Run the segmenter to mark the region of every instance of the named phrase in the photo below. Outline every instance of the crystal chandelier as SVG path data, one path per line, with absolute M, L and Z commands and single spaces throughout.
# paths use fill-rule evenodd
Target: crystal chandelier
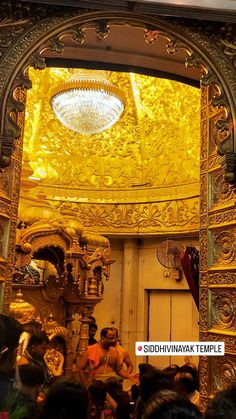
M 81 71 L 73 75 L 67 80 L 52 90 L 51 105 L 54 112 L 57 117 L 62 123 L 66 127 L 78 133 L 90 135 L 101 132 L 109 128 L 117 122 L 124 111 L 125 105 L 125 98 L 123 92 L 116 86 L 111 83 L 103 74 L 95 73 L 88 71 Z

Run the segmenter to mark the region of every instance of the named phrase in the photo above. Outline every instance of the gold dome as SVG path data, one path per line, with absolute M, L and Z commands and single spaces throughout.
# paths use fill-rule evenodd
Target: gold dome
M 21 247 L 21 251 L 25 253 L 30 253 L 32 249 L 32 245 L 30 243 L 26 242 L 22 244 Z
M 63 326 L 57 323 L 57 321 L 53 320 L 53 316 L 54 315 L 50 314 L 49 318 L 43 326 L 43 329 L 49 337 L 49 339 L 51 339 L 56 336 L 62 336 L 67 339 L 68 338 L 68 334 L 67 329 Z
M 87 231 L 86 231 L 81 235 L 82 242 L 87 243 L 91 245 L 102 247 L 109 247 L 109 239 L 95 232 Z
M 63 223 L 63 218 L 58 211 L 51 206 L 45 199 L 47 195 L 40 193 L 42 194 L 38 194 L 37 198 L 27 197 L 22 197 L 19 204 L 18 217 L 19 221 L 23 221 L 30 225 L 31 225 L 35 222 L 42 220 L 54 220 L 59 223 Z
M 35 310 L 34 306 L 24 300 L 23 297 L 21 290 L 20 289 L 16 295 L 16 298 L 12 301 L 10 305 L 9 314 L 16 319 L 22 324 L 27 323 L 33 319 L 35 314 Z
M 72 210 L 70 204 L 64 203 L 60 212 L 64 219 L 65 227 L 66 227 L 66 231 L 73 236 L 78 235 L 76 236 L 81 236 L 83 232 L 84 228 L 82 224 L 78 221 L 78 216 L 76 212 Z

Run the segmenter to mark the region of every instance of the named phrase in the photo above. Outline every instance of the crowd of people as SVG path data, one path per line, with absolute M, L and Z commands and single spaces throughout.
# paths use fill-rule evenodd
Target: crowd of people
M 187 363 L 182 366 L 172 365 L 164 369 L 160 370 L 147 363 L 140 364 L 138 374 L 133 374 L 133 366 L 129 355 L 119 342 L 117 329 L 108 327 L 101 330 L 101 339 L 97 343 L 95 336 L 97 329 L 93 324 L 92 340 L 85 354 L 76 361 L 80 380 L 69 376 L 53 377 L 44 358 L 48 343 L 48 337 L 41 331 L 33 331 L 24 354 L 17 358 L 17 351 L 19 347 L 19 339 L 22 333 L 22 326 L 13 318 L 0 314 L 0 419 L 131 419 L 196 419 L 200 418 L 209 419 L 236 419 L 236 384 L 232 384 L 231 387 L 217 394 L 211 401 L 205 413 L 200 412 L 199 405 L 198 372 L 194 364 Z M 132 384 L 129 390 L 125 391 L 123 385 L 123 380 L 128 378 Z

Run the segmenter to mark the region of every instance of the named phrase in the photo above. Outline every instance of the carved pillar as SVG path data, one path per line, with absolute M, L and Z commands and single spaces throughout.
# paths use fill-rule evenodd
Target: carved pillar
M 67 304 L 66 309 L 66 326 L 68 334 L 68 341 L 66 349 L 65 366 L 64 371 L 65 369 L 65 375 L 70 375 L 72 371 L 73 367 L 73 359 L 72 340 L 72 327 L 73 317 L 72 317 L 75 311 L 75 308 L 71 305 Z
M 125 239 L 124 242 L 123 275 L 121 295 L 121 328 L 120 333 L 121 341 L 124 346 L 129 352 L 130 354 L 134 353 L 134 349 L 137 338 L 137 329 L 138 307 L 138 283 L 139 261 L 139 257 L 138 244 L 137 240 L 133 239 Z
M 104 286 L 103 281 L 104 278 L 108 279 L 110 271 L 109 267 L 112 262 L 110 258 L 111 252 L 108 239 L 94 233 L 87 233 L 80 238 L 81 242 L 81 247 L 78 240 L 74 238 L 72 251 L 68 252 L 66 260 L 67 268 L 67 282 L 65 286 L 65 301 L 68 309 L 67 323 L 71 329 L 72 318 L 72 314 L 79 313 L 81 317 L 80 333 L 77 352 L 80 356 L 86 350 L 88 343 L 88 326 L 90 322 L 89 316 L 93 314 L 94 308 L 103 298 L 103 290 Z M 99 245 L 103 247 L 95 247 Z
M 217 153 L 217 147 L 220 147 L 224 136 L 217 135 L 216 125 L 225 118 L 225 108 L 213 106 L 215 92 L 213 86 L 204 86 L 202 90 L 202 114 L 201 131 L 202 135 L 201 158 L 200 229 L 200 313 L 200 339 L 207 341 L 225 341 L 225 357 L 202 357 L 200 364 L 200 386 L 202 406 L 206 407 L 210 395 L 226 387 L 236 378 L 236 352 L 235 348 L 236 312 L 235 306 L 236 288 L 236 256 L 235 247 L 236 231 L 235 198 L 233 188 L 226 182 L 221 165 L 221 158 Z
M 86 350 L 88 345 L 89 331 L 89 323 L 91 323 L 91 321 L 88 317 L 93 314 L 94 306 L 90 306 L 86 303 L 79 307 L 81 308 L 80 309 L 81 318 L 80 321 L 81 322 L 80 329 L 80 334 L 78 346 L 78 355 L 82 355 Z
M 12 273 L 15 251 L 17 215 L 19 199 L 22 151 L 22 138 L 21 136 L 16 144 L 14 152 L 12 156 L 11 165 L 2 169 L 0 167 L 0 311 L 8 311 L 10 302 Z M 26 99 L 26 91 L 19 88 L 15 90 L 14 97 L 15 99 L 25 103 Z M 24 112 L 17 113 L 16 121 L 23 131 L 24 125 Z M 3 302 L 2 307 L 1 306 L 1 301 Z

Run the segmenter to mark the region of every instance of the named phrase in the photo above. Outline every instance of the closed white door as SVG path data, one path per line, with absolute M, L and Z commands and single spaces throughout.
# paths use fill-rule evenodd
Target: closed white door
M 149 341 L 199 341 L 199 334 L 198 323 L 199 315 L 191 294 L 188 290 L 184 291 L 168 290 L 151 290 L 149 293 Z M 184 356 L 150 356 L 148 360 L 149 363 L 159 368 L 164 368 L 171 364 L 176 364 L 180 365 L 184 364 L 185 360 Z M 198 357 L 191 357 L 191 361 L 198 365 Z

